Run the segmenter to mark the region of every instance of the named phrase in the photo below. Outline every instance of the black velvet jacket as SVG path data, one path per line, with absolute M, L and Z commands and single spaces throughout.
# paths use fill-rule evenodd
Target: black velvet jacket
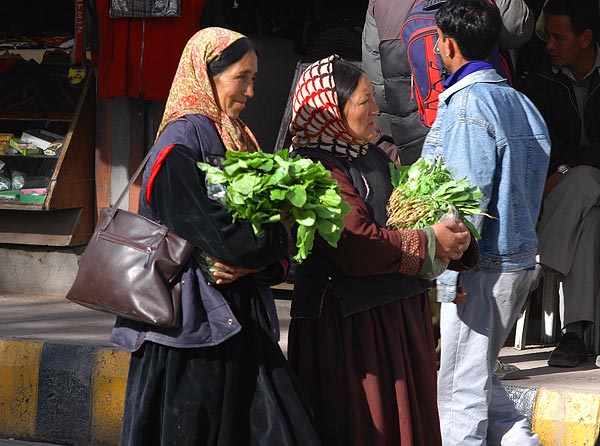
M 239 220 L 235 222 L 222 204 L 208 198 L 204 174 L 197 166 L 198 160 L 217 164 L 225 155 L 225 149 L 211 121 L 201 115 L 188 115 L 186 119 L 178 120 L 168 125 L 153 148 L 153 153 L 144 171 L 139 204 L 139 213 L 150 219 L 161 222 L 202 252 L 231 265 L 252 268 L 267 266 L 263 271 L 240 278 L 230 285 L 210 287 L 193 255 L 184 268 L 181 283 L 182 323 L 180 328 L 165 329 L 118 317 L 111 339 L 112 343 L 128 351 L 135 351 L 146 340 L 174 347 L 199 347 L 216 345 L 226 340 L 241 330 L 241 325 L 227 302 L 240 296 L 245 299 L 260 296 L 271 324 L 272 336 L 277 339 L 279 335 L 277 315 L 269 285 L 284 280 L 285 268 L 281 261 L 287 259 L 287 233 L 280 223 L 265 225 L 261 234 L 255 235 L 250 222 Z
M 560 164 L 566 164 L 572 167 L 586 164 L 600 169 L 600 69 L 595 70 L 592 75 L 589 92 L 582 118 L 579 114 L 571 80 L 565 75 L 560 72 L 554 73 L 551 68 L 549 60 L 545 60 L 543 64 L 534 72 L 527 76 L 523 84 L 523 91 L 532 101 L 543 115 L 550 133 L 552 145 L 549 169 L 550 174 L 554 172 Z M 585 125 L 586 132 L 591 144 L 588 148 L 580 146 L 581 125 Z

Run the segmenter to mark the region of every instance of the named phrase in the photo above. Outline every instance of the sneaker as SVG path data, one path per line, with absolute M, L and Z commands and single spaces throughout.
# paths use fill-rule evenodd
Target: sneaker
M 584 341 L 577 336 L 576 334 L 568 332 L 563 335 L 557 347 L 552 351 L 548 360 L 548 365 L 556 367 L 576 367 L 587 359 Z
M 508 380 L 515 379 L 519 379 L 521 376 L 521 370 L 517 366 L 509 364 L 504 363 L 497 359 L 497 363 L 494 372 L 499 379 Z
M 599 367 L 600 369 L 600 356 L 599 354 L 596 358 L 596 362 L 595 363 L 596 367 Z

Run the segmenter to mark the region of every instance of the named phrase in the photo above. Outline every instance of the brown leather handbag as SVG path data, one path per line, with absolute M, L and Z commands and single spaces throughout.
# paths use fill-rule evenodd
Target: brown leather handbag
M 163 225 L 135 213 L 117 208 L 119 204 L 148 161 L 151 153 L 148 153 L 130 180 L 127 186 L 111 207 L 102 209 L 94 232 L 80 260 L 78 272 L 66 298 L 83 306 L 162 327 L 178 327 L 181 323 L 181 293 L 180 274 L 185 263 L 192 253 L 192 245 Z

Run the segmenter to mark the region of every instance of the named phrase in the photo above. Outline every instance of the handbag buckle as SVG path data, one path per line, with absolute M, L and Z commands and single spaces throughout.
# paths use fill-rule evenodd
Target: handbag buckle
M 147 256 L 144 264 L 143 267 L 145 269 L 147 268 L 149 263 L 152 252 L 152 251 L 151 247 L 147 247 L 146 250 Z

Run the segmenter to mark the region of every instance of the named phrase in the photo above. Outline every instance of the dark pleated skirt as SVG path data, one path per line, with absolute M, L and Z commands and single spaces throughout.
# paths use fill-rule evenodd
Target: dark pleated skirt
M 247 445 L 308 446 L 320 444 L 312 415 L 298 381 L 277 344 L 269 335 L 268 322 L 260 299 L 243 296 L 233 300 L 232 308 L 242 324 L 241 332 L 218 346 L 205 348 L 179 349 L 148 342 L 132 355 L 127 387 L 120 446 L 213 446 L 242 446 Z
M 319 320 L 293 319 L 289 329 L 288 358 L 300 379 L 314 411 L 323 444 L 329 446 L 434 446 L 441 445 L 441 440 L 436 397 L 436 364 L 430 308 L 426 295 L 419 295 L 346 317 L 341 316 L 331 295 L 326 297 L 323 304 L 322 316 Z

